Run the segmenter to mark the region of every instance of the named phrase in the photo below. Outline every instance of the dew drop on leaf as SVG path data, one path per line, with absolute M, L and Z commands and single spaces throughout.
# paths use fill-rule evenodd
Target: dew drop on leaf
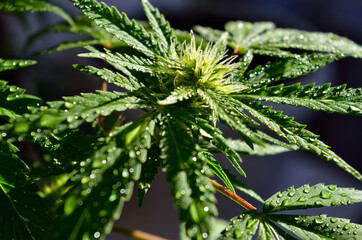
M 307 200 L 307 198 L 303 196 L 302 196 L 297 200 L 300 202 L 306 202 Z
M 292 204 L 293 203 L 291 199 L 287 199 L 283 200 L 283 201 L 281 205 L 283 206 L 287 206 Z
M 320 194 L 320 197 L 324 199 L 330 199 L 332 197 L 332 193 L 327 190 L 322 190 Z
M 94 233 L 94 237 L 97 238 L 99 238 L 101 234 L 99 232 L 95 232 L 97 233 Z
M 325 205 L 322 201 L 318 200 L 315 202 L 316 207 L 317 206 L 321 206 L 321 207 Z

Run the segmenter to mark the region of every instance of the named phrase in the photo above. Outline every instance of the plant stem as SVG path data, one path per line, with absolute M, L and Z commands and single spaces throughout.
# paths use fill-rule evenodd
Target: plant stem
M 227 188 L 221 185 L 215 181 L 211 179 L 208 180 L 212 183 L 212 186 L 218 191 L 231 199 L 243 207 L 247 210 L 257 210 L 255 207 L 245 200 L 236 194 L 231 191 Z
M 140 240 L 166 240 L 166 239 L 152 234 L 137 230 L 131 230 L 127 229 L 117 226 L 113 226 L 112 232 L 121 234 Z

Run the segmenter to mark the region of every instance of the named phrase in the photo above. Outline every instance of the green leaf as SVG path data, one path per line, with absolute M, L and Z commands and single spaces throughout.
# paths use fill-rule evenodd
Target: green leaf
M 137 195 L 138 203 L 139 207 L 142 207 L 145 195 L 150 188 L 151 184 L 154 180 L 157 173 L 161 163 L 159 157 L 159 148 L 156 146 L 152 146 L 152 147 L 149 151 L 147 161 L 143 164 L 140 178 L 138 182 L 138 197 Z
M 39 189 L 34 185 L 29 185 L 27 186 L 14 188 L 9 192 L 7 194 L 0 190 L 0 202 L 1 206 L 0 211 L 0 235 L 1 239 L 19 239 L 30 240 L 43 239 L 43 233 L 48 227 L 51 220 L 47 213 L 47 204 L 43 199 L 38 196 L 36 192 Z
M 362 58 L 362 47 L 347 38 L 341 37 L 335 34 L 329 33 L 311 32 L 292 29 L 287 29 L 275 28 L 274 24 L 270 22 L 259 22 L 231 21 L 226 24 L 225 27 L 226 32 L 229 33 L 228 45 L 234 49 L 238 53 L 243 54 L 252 49 L 256 54 L 272 56 L 283 58 L 294 58 L 298 59 L 300 55 L 283 50 L 286 49 L 291 50 L 295 49 L 308 51 L 312 51 L 336 54 L 346 58 L 348 56 L 358 58 Z M 198 26 L 196 29 L 204 38 L 214 41 L 220 37 L 224 32 Z
M 247 50 L 255 45 L 254 41 L 257 41 L 258 37 L 267 31 L 275 28 L 275 25 L 271 22 L 257 22 L 253 23 L 241 21 L 237 21 L 233 22 L 228 22 L 225 26 L 225 30 L 231 34 L 231 39 L 230 46 L 235 49 L 242 53 L 246 52 Z
M 4 59 L 0 58 L 0 72 L 8 70 L 10 70 L 25 67 L 33 65 L 37 63 L 35 60 L 12 60 Z
M 108 50 L 106 50 L 106 53 L 101 52 L 93 48 L 87 47 L 88 51 L 89 50 L 93 52 L 80 54 L 77 56 L 83 57 L 98 58 L 104 60 L 117 69 L 121 71 L 125 68 L 132 70 L 138 71 L 144 73 L 148 73 L 152 75 L 154 74 L 154 70 L 156 72 L 158 71 L 152 67 L 153 63 L 148 59 L 141 57 L 134 56 L 130 56 L 126 54 L 114 54 L 112 53 Z
M 5 120 L 13 119 L 27 112 L 32 108 L 36 107 L 40 103 L 40 99 L 34 96 L 24 94 L 25 90 L 18 87 L 17 86 L 7 85 L 7 82 L 0 80 L 0 100 L 1 104 L 0 109 L 0 117 L 7 119 Z
M 177 88 L 166 97 L 165 99 L 161 100 L 158 101 L 158 104 L 163 105 L 169 105 L 174 104 L 181 101 L 186 100 L 196 95 L 197 93 L 195 90 L 195 88 L 191 86 L 182 86 Z
M 253 148 L 253 143 L 256 143 L 260 145 L 264 144 L 262 140 L 242 122 L 242 114 L 240 117 L 240 113 L 237 109 L 237 105 L 233 104 L 233 101 L 227 95 L 210 91 L 205 92 L 198 89 L 198 94 L 203 98 L 214 112 L 218 119 L 223 122 L 234 130 L 236 130 L 238 133 L 251 148 Z
M 338 218 L 334 217 L 328 217 L 324 214 L 314 216 L 307 216 L 285 215 L 270 215 L 270 218 L 275 221 L 288 230 L 292 232 L 303 240 L 307 240 L 311 239 L 315 240 L 330 239 L 330 240 L 335 239 L 342 240 L 357 239 L 362 236 L 362 226 L 358 224 L 350 223 L 349 219 Z
M 143 26 L 139 24 L 134 20 L 130 21 L 125 13 L 120 14 L 117 9 L 113 7 L 109 8 L 105 3 L 99 3 L 94 0 L 71 0 L 72 3 L 82 11 L 86 16 L 95 21 L 97 25 L 103 28 L 111 34 L 120 40 L 123 41 L 133 48 L 144 54 L 149 57 L 154 57 L 156 52 L 160 49 L 159 44 L 155 40 L 152 35 L 145 30 Z
M 235 193 L 234 187 L 230 180 L 228 176 L 218 161 L 211 156 L 213 155 L 207 152 L 201 152 L 200 157 L 205 158 L 206 162 L 207 160 L 208 165 L 215 175 L 221 179 L 229 190 L 234 193 Z
M 143 7 L 148 18 L 150 24 L 155 33 L 155 35 L 160 42 L 161 47 L 162 46 L 160 50 L 166 55 L 166 54 L 170 48 L 171 43 L 172 44 L 177 44 L 178 42 L 172 28 L 171 27 L 169 23 L 159 11 L 158 9 L 153 7 L 149 2 L 148 0 L 142 0 Z
M 362 180 L 362 175 L 355 169 L 347 163 L 332 151 L 329 148 L 329 147 L 319 140 L 318 141 L 318 136 L 309 131 L 304 129 L 306 126 L 293 121 L 293 118 L 283 115 L 281 111 L 277 111 L 273 110 L 269 107 L 261 105 L 260 102 L 253 102 L 244 100 L 239 102 L 241 107 L 249 112 L 253 116 L 258 119 L 261 123 L 265 124 L 269 129 L 273 131 L 280 136 L 288 140 L 290 143 L 295 144 L 301 149 L 310 151 L 314 153 L 323 159 L 332 162 L 359 180 Z
M 267 213 L 280 211 L 300 209 L 326 207 L 344 205 L 350 205 L 362 201 L 362 191 L 351 188 L 339 188 L 334 185 L 330 185 L 326 186 L 323 184 L 318 184 L 311 187 L 309 185 L 305 185 L 295 190 L 293 186 L 283 192 L 279 192 L 275 194 L 266 201 L 263 207 L 263 211 Z
M 289 145 L 291 149 L 288 149 L 284 147 L 272 144 L 265 144 L 265 146 L 254 145 L 254 149 L 251 149 L 245 142 L 238 139 L 227 139 L 227 142 L 228 140 L 230 146 L 237 152 L 242 154 L 251 155 L 255 155 L 259 156 L 270 155 L 278 154 L 289 151 L 292 149 L 296 150 L 295 146 L 293 145 Z
M 222 232 L 222 236 L 218 239 L 223 240 L 232 240 L 236 239 L 243 240 L 251 240 L 253 236 L 256 232 L 260 221 L 259 220 L 259 213 L 256 211 L 248 211 L 242 214 L 241 214 L 237 217 L 236 217 L 231 220 L 232 224 L 225 228 L 226 229 Z
M 179 217 L 181 221 L 185 223 L 186 232 L 189 237 L 199 239 L 207 237 L 210 229 L 210 216 L 215 216 L 217 212 L 215 204 L 214 190 L 211 184 L 207 178 L 211 173 L 203 159 L 197 157 L 197 145 L 193 140 L 184 124 L 179 120 L 166 116 L 162 119 L 161 129 L 163 138 L 160 140 L 161 157 L 164 161 L 164 165 L 167 170 L 167 179 L 172 185 L 172 194 L 175 200 L 175 205 L 179 210 Z
M 349 57 L 362 58 L 362 47 L 350 40 L 332 33 L 310 32 L 292 29 L 274 29 L 274 30 L 266 32 L 259 41 L 259 44 L 266 47 L 277 48 L 298 49 L 312 51 L 331 53 L 341 55 L 346 57 L 349 56 Z
M 77 64 L 73 65 L 76 69 L 94 76 L 99 77 L 108 82 L 116 85 L 129 91 L 133 91 L 139 89 L 141 86 L 134 78 L 126 77 L 121 74 L 117 73 L 105 68 L 101 69 L 90 66 L 85 66 Z
M 327 64 L 337 60 L 339 57 L 333 54 L 310 54 L 308 55 L 303 55 L 299 58 L 285 58 L 274 61 L 263 66 L 259 66 L 254 69 L 247 72 L 244 78 L 239 78 L 243 84 L 252 89 L 256 89 L 275 82 L 298 77 L 309 73 L 317 70 L 323 67 Z
M 16 136 L 29 137 L 30 135 L 36 139 L 52 133 L 58 133 L 63 131 L 68 128 L 75 129 L 85 122 L 89 122 L 93 123 L 100 116 L 107 116 L 116 111 L 124 111 L 128 109 L 141 108 L 146 108 L 150 106 L 140 99 L 121 92 L 107 92 L 99 91 L 96 93 L 83 93 L 82 96 L 64 97 L 65 101 L 51 102 L 48 103 L 49 106 L 41 107 L 37 111 L 30 115 L 26 115 L 9 125 L 4 126 L 0 128 L 7 132 L 8 138 L 14 140 Z
M 8 12 L 29 12 L 27 11 L 36 12 L 50 12 L 56 14 L 60 16 L 64 19 L 71 25 L 74 23 L 72 19 L 69 14 L 68 14 L 61 8 L 55 5 L 42 0 L 2 0 L 0 4 L 0 10 Z
M 97 238 L 104 239 L 106 234 L 110 233 L 113 225 L 113 221 L 119 218 L 124 201 L 128 201 L 132 193 L 133 181 L 138 180 L 140 177 L 142 163 L 146 162 L 148 149 L 151 147 L 151 139 L 154 129 L 153 112 L 131 123 L 123 126 L 116 131 L 111 132 L 108 139 L 101 148 L 97 149 L 92 157 L 81 162 L 79 166 L 83 167 L 71 178 L 69 185 L 74 187 L 65 196 L 64 201 L 59 209 L 62 214 L 56 220 L 52 233 L 56 239 L 72 239 Z
M 265 86 L 261 88 L 248 90 L 248 93 L 244 92 L 240 98 L 246 97 L 255 99 L 259 101 L 266 101 L 281 104 L 286 104 L 294 106 L 309 108 L 309 109 L 317 111 L 323 111 L 333 113 L 347 114 L 362 115 L 362 98 L 361 96 L 362 88 L 354 89 L 345 89 L 347 85 L 343 85 L 335 87 L 330 87 L 330 83 L 315 87 L 314 83 L 300 87 L 300 82 L 289 86 L 285 86 L 282 84 L 268 88 Z

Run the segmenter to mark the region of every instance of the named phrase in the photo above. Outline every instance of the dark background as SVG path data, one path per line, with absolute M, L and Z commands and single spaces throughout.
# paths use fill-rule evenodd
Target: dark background
M 188 31 L 193 25 L 203 25 L 222 29 L 225 22 L 232 20 L 257 21 L 272 21 L 278 26 L 313 31 L 333 32 L 362 44 L 362 0 L 296 0 L 292 1 L 244 0 L 150 0 L 166 17 L 173 27 Z M 312 185 L 321 182 L 328 184 L 336 184 L 341 187 L 354 187 L 362 190 L 362 184 L 331 163 L 326 162 L 307 152 L 297 151 L 268 157 L 254 157 L 242 156 L 244 162 L 242 166 L 248 175 L 247 179 L 241 179 L 265 199 L 278 191 L 283 191 L 293 184 L 296 188 L 307 183 Z M 87 59 L 82 59 L 75 56 L 83 50 L 61 52 L 35 58 L 39 64 L 30 68 L 2 73 L 0 78 L 27 89 L 28 93 L 39 95 L 48 100 L 55 100 L 63 96 L 92 91 L 99 88 L 99 80 L 78 72 L 71 65 L 75 63 L 87 63 Z M 307 128 L 313 132 L 321 135 L 320 139 L 332 147 L 337 154 L 361 172 L 361 138 L 362 130 L 360 117 L 321 113 L 290 107 L 283 107 L 284 113 L 296 116 L 296 121 L 308 124 Z M 127 228 L 138 229 L 156 234 L 169 239 L 178 239 L 178 228 L 177 213 L 170 198 L 170 190 L 164 175 L 161 171 L 146 197 L 142 210 L 138 208 L 135 193 L 131 203 L 126 203 L 121 218 L 116 224 Z M 60 21 L 60 18 L 52 14 L 27 14 L 23 22 L 11 14 L 0 13 L 0 58 L 21 58 L 30 57 L 32 53 L 66 40 L 79 38 L 69 34 L 53 34 L 37 41 L 28 49 L 23 49 L 27 37 L 41 28 Z M 345 83 L 350 87 L 360 87 L 362 60 L 348 58 L 332 64 L 314 73 L 300 79 L 304 83 L 316 82 L 318 85 L 329 81 L 334 85 Z M 353 222 L 362 223 L 362 209 L 360 205 L 354 205 L 328 209 L 319 209 L 304 212 L 308 214 L 327 213 L 332 216 L 351 218 Z M 145 19 L 140 2 L 136 0 L 109 0 L 107 4 L 117 6 L 118 10 L 126 12 L 130 18 Z M 245 210 L 222 195 L 217 194 L 220 217 L 228 219 Z M 70 10 L 72 14 L 80 14 L 68 1 L 59 0 L 54 2 Z M 108 239 L 125 239 L 116 235 L 111 235 Z M 236 137 L 236 135 L 224 129 L 225 134 Z M 258 203 L 249 200 L 258 207 Z

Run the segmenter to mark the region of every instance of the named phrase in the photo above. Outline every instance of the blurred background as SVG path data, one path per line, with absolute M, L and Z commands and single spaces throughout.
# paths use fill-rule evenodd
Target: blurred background
M 272 21 L 278 26 L 312 31 L 333 32 L 362 44 L 362 0 L 296 0 L 292 1 L 280 0 L 150 0 L 166 17 L 174 28 L 189 30 L 195 25 L 201 25 L 222 29 L 226 22 L 232 20 L 257 21 Z M 362 189 L 362 184 L 331 163 L 326 162 L 308 152 L 296 151 L 268 157 L 256 157 L 242 156 L 244 161 L 242 166 L 248 175 L 247 179 L 239 178 L 265 199 L 278 191 L 282 191 L 293 185 L 297 187 L 307 183 L 312 185 L 317 183 L 336 184 L 341 187 L 353 187 Z M 76 63 L 86 64 L 90 61 L 76 56 L 85 50 L 77 49 L 35 57 L 37 65 L 25 69 L 1 73 L 0 78 L 27 89 L 27 93 L 38 95 L 47 100 L 56 100 L 64 96 L 93 91 L 99 88 L 99 80 L 79 72 L 71 66 Z M 138 209 L 135 193 L 131 202 L 126 203 L 120 220 L 115 224 L 130 229 L 138 229 L 158 235 L 168 239 L 179 239 L 179 229 L 177 213 L 170 198 L 170 189 L 166 181 L 165 174 L 160 171 L 152 187 L 147 194 L 142 208 Z M 337 154 L 361 172 L 362 123 L 360 118 L 352 116 L 324 114 L 291 107 L 281 108 L 286 114 L 295 116 L 297 121 L 308 125 L 307 129 L 317 134 L 321 135 L 320 139 L 332 147 Z M 24 18 L 0 12 L 0 58 L 31 58 L 32 54 L 66 40 L 80 39 L 70 34 L 52 34 L 36 41 L 28 48 L 24 48 L 27 37 L 44 27 L 62 21 L 58 16 L 51 14 L 26 14 Z M 319 85 L 329 81 L 334 85 L 346 83 L 348 87 L 361 87 L 362 73 L 362 60 L 348 58 L 329 65 L 321 70 L 300 79 L 305 84 L 315 82 Z M 332 216 L 350 218 L 354 222 L 362 224 L 362 205 L 344 206 L 331 209 L 320 209 L 304 212 L 306 214 L 326 213 Z M 141 20 L 146 20 L 139 0 L 110 0 L 105 2 L 109 5 L 115 5 L 119 11 L 126 12 L 129 17 Z M 219 216 L 227 220 L 245 210 L 220 194 L 216 194 L 218 201 Z M 63 0 L 52 1 L 66 9 L 74 15 L 81 13 L 68 2 Z M 128 239 L 121 236 L 112 234 L 106 239 Z M 224 133 L 231 137 L 238 137 L 227 129 L 223 129 Z M 240 194 L 259 208 L 259 204 L 246 196 Z M 219 156 L 224 163 L 223 157 Z

